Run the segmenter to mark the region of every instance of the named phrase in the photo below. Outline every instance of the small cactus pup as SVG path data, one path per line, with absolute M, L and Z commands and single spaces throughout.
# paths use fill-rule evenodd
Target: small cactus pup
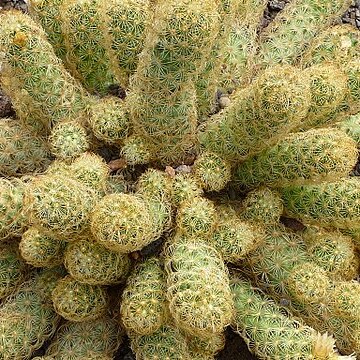
M 91 216 L 91 231 L 95 239 L 109 249 L 115 251 L 122 253 L 127 253 L 141 249 L 161 236 L 163 232 L 169 228 L 171 223 L 171 210 L 170 197 L 171 185 L 165 173 L 150 169 L 140 177 L 137 185 L 138 187 L 136 194 L 115 193 L 104 196 L 97 204 L 94 209 Z
M 316 64 L 327 63 L 335 63 L 340 66 L 342 66 L 358 56 L 360 49 L 360 35 L 357 29 L 349 24 L 342 24 L 328 27 L 313 39 L 310 45 L 306 50 L 301 59 L 301 65 L 304 67 L 308 67 Z
M 188 335 L 194 335 L 205 340 L 211 338 L 217 334 L 222 333 L 225 327 L 230 324 L 233 314 L 233 301 L 230 290 L 227 269 L 219 253 L 198 236 L 192 238 L 185 235 L 178 234 L 167 246 L 165 250 L 165 268 L 167 272 L 167 283 L 168 287 L 167 294 L 171 314 L 175 321 L 176 326 Z
M 347 135 L 344 132 L 333 129 L 316 129 L 300 133 L 290 134 L 276 145 L 248 159 L 236 168 L 234 179 L 237 185 L 252 188 L 261 185 L 266 185 L 274 187 L 283 187 L 291 185 L 296 185 L 313 184 L 326 181 L 334 181 L 347 176 L 357 162 L 357 150 L 356 143 Z
M 55 311 L 60 315 L 69 321 L 80 322 L 99 318 L 106 313 L 108 302 L 108 295 L 104 287 L 97 285 L 91 285 L 79 282 L 69 275 L 58 281 L 52 293 L 52 299 Z
M 40 228 L 32 226 L 27 229 L 23 234 L 19 246 L 21 255 L 27 263 L 35 267 L 53 267 L 62 264 L 63 260 L 63 255 L 65 247 L 65 243 L 55 237 L 49 236 Z
M 250 222 L 254 222 L 258 224 L 269 225 L 274 225 L 278 223 L 283 212 L 283 205 L 281 197 L 278 192 L 267 187 L 260 187 L 248 193 L 242 203 L 240 209 L 239 214 L 241 218 Z
M 62 122 L 57 125 L 53 128 L 49 139 L 51 146 L 51 150 L 54 155 L 59 159 L 64 160 L 70 160 L 76 157 L 89 150 L 90 146 L 89 139 L 85 128 L 81 124 L 71 121 L 73 122 Z
M 25 226 L 24 205 L 24 196 L 26 185 L 21 179 L 14 179 L 8 180 L 2 177 L 0 180 L 0 239 L 5 239 L 21 235 Z
M 87 121 L 95 137 L 99 140 L 111 145 L 121 144 L 125 140 L 129 133 L 130 127 L 128 116 L 125 107 L 125 102 L 115 97 L 106 97 L 101 99 L 95 98 L 90 107 L 90 115 Z
M 127 164 L 131 166 L 149 163 L 152 159 L 152 155 L 147 144 L 144 139 L 140 136 L 132 135 L 125 139 L 119 155 L 124 158 Z
M 122 332 L 118 323 L 113 319 L 106 315 L 97 319 L 81 322 L 77 322 L 67 321 L 62 324 L 57 331 L 55 336 L 50 343 L 46 351 L 45 359 L 49 359 L 57 358 L 61 359 L 96 360 L 109 360 L 113 359 L 115 353 L 122 342 Z
M 135 354 L 137 360 L 149 360 L 153 359 L 162 360 L 187 360 L 191 358 L 186 342 L 185 337 L 173 324 L 163 324 L 158 330 L 151 334 L 145 335 L 139 335 L 131 334 L 130 339 L 131 349 Z
M 219 333 L 210 338 L 205 340 L 195 336 L 186 336 L 186 341 L 191 355 L 191 359 L 198 360 L 213 360 L 215 355 L 219 353 L 225 346 L 225 333 Z
M 306 0 L 296 0 L 287 6 L 265 30 L 261 35 L 258 55 L 255 60 L 257 64 L 266 67 L 281 63 L 290 64 L 294 64 L 300 56 L 304 53 L 306 48 L 317 35 L 320 32 L 326 28 L 336 19 L 344 13 L 351 3 L 351 0 L 320 0 L 316 1 Z M 299 28 L 299 19 L 301 19 L 301 31 L 294 30 Z
M 306 244 L 307 251 L 312 261 L 325 270 L 330 278 L 334 280 L 340 280 L 347 281 L 353 279 L 358 275 L 359 269 L 359 259 L 356 253 L 355 245 L 350 237 L 342 234 L 338 231 L 334 230 L 330 231 L 317 227 L 309 227 L 301 234 Z
M 214 116 L 198 130 L 198 136 L 201 147 L 206 151 L 214 153 L 234 164 L 271 146 L 287 135 L 291 131 L 298 126 L 306 115 L 310 104 L 310 79 L 298 68 L 291 66 L 274 66 L 262 72 L 251 85 L 235 92 L 230 105 Z
M 59 324 L 61 318 L 56 314 L 46 291 L 51 285 L 55 281 L 59 278 L 61 272 L 55 273 L 53 269 L 48 270 L 44 270 L 34 276 L 28 281 L 24 283 L 10 296 L 6 300 L 2 302 L 0 309 L 0 329 L 1 333 L 0 342 L 0 358 L 5 359 L 30 359 L 33 352 L 41 348 L 45 342 L 53 336 Z M 44 284 L 44 278 L 48 279 Z
M 288 216 L 297 218 L 308 224 L 316 225 L 326 227 L 333 227 L 341 229 L 350 229 L 359 227 L 360 205 L 360 181 L 356 178 L 346 178 L 335 182 L 298 186 L 289 186 L 280 190 L 284 204 L 285 212 Z
M 109 250 L 91 238 L 73 242 L 67 245 L 64 256 L 64 264 L 70 275 L 76 280 L 80 282 L 92 285 L 111 285 L 124 282 L 130 269 L 131 261 L 127 254 L 121 254 Z
M 110 170 L 104 159 L 97 155 L 93 153 L 88 152 L 82 154 L 73 161 L 68 167 L 69 175 L 78 181 L 91 188 L 102 193 L 104 192 L 109 175 Z
M 334 339 L 326 334 L 321 335 L 312 328 L 299 323 L 298 320 L 286 314 L 283 309 L 272 301 L 255 290 L 248 281 L 233 278 L 231 285 L 232 293 L 234 297 L 235 309 L 235 317 L 232 324 L 235 330 L 245 341 L 252 352 L 261 359 L 272 359 L 276 360 L 291 359 L 339 359 L 356 359 L 353 357 L 343 357 L 339 355 L 335 347 L 335 343 Z
M 48 174 L 35 178 L 27 188 L 25 200 L 28 215 L 32 224 L 40 226 L 49 233 L 64 240 L 71 240 L 73 236 L 78 235 L 86 231 L 89 225 L 90 218 L 90 214 L 99 196 L 95 191 L 65 174 L 54 173 L 56 174 Z
M 161 326 L 166 323 L 168 316 L 168 306 L 166 298 L 166 280 L 165 273 L 159 258 L 149 258 L 135 267 L 127 280 L 126 286 L 123 293 L 120 310 L 121 320 L 128 334 L 133 333 L 137 335 L 149 335 L 159 330 Z
M 221 208 L 217 208 L 219 220 L 215 229 L 209 240 L 209 244 L 215 247 L 221 254 L 225 262 L 237 263 L 244 259 L 246 255 L 257 247 L 262 242 L 264 235 L 260 228 L 246 221 L 241 220 L 236 214 L 224 214 Z
M 174 206 L 179 207 L 182 203 L 190 200 L 196 197 L 201 197 L 203 191 L 196 180 L 192 175 L 188 173 L 179 173 L 175 175 L 175 177 L 172 186 L 172 202 Z
M 204 152 L 195 161 L 193 169 L 194 173 L 194 176 L 198 181 L 202 188 L 206 191 L 219 191 L 225 187 L 230 180 L 231 176 L 231 168 L 230 164 L 229 164 L 216 154 Z
M 177 212 L 176 221 L 177 227 L 180 231 L 189 236 L 196 236 L 205 237 L 209 235 L 213 232 L 215 227 L 218 220 L 218 215 L 215 206 L 213 202 L 205 198 L 201 197 L 196 197 L 194 198 L 182 203 Z
M 45 133 L 49 132 L 54 125 L 65 120 L 78 120 L 86 117 L 88 102 L 83 90 L 65 69 L 60 59 L 56 57 L 53 49 L 47 39 L 44 31 L 28 16 L 20 12 L 11 11 L 1 14 L 0 50 L 4 57 L 2 61 L 2 69 L 0 79 L 2 89 L 9 96 L 20 119 L 31 117 L 33 122 L 43 123 Z
M 3 176 L 14 176 L 40 172 L 44 171 L 50 163 L 50 152 L 48 146 L 44 140 L 35 135 L 18 121 L 6 118 L 0 118 L 0 174 Z
M 13 240 L 9 241 L 4 241 L 0 243 L 0 300 L 6 297 L 16 290 L 20 285 L 26 278 L 26 273 L 29 269 L 25 262 L 21 257 L 18 248 L 18 243 Z

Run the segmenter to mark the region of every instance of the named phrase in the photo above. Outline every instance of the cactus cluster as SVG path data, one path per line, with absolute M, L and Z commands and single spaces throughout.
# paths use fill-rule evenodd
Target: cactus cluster
M 355 359 L 360 353 L 360 254 L 360 182 L 356 176 L 360 135 L 360 32 L 348 25 L 333 25 L 335 21 L 350 4 L 350 0 L 292 0 L 265 30 L 259 26 L 267 0 L 29 0 L 29 15 L 14 11 L 0 11 L 0 87 L 11 99 L 17 118 L 0 120 L 0 360 L 55 360 L 114 359 L 125 335 L 137 360 L 214 360 L 225 345 L 225 329 L 230 327 L 244 339 L 250 351 L 263 360 L 326 360 Z

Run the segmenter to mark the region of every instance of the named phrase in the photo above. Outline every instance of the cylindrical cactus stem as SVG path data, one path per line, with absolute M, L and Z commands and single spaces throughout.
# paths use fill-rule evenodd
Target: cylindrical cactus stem
M 0 50 L 5 55 L 2 64 L 2 69 L 0 78 L 2 89 L 11 98 L 20 118 L 26 118 L 30 116 L 33 120 L 44 124 L 44 129 L 49 131 L 53 125 L 67 119 L 83 119 L 87 112 L 87 103 L 84 92 L 65 69 L 60 59 L 56 57 L 53 49 L 47 39 L 44 31 L 28 16 L 19 12 L 10 12 L 1 13 Z
M 206 150 L 217 154 L 227 161 L 236 162 L 243 160 L 274 144 L 298 126 L 307 113 L 310 101 L 310 78 L 297 68 L 290 66 L 275 66 L 265 71 L 256 79 L 252 85 L 235 93 L 230 105 L 204 125 L 198 135 L 201 146 Z
M 300 61 L 303 68 L 317 64 L 328 63 L 335 63 L 341 67 L 358 56 L 360 49 L 360 35 L 356 28 L 349 24 L 343 24 L 339 25 L 331 26 L 328 27 L 313 39 Z
M 348 91 L 348 78 L 341 67 L 330 63 L 313 65 L 304 71 L 310 78 L 310 85 L 311 99 L 308 113 L 298 128 L 302 130 L 306 130 L 317 127 L 322 127 L 334 123 L 343 109 L 342 103 L 346 102 Z
M 22 256 L 28 264 L 37 267 L 53 267 L 62 264 L 63 260 L 63 254 L 65 246 L 64 242 L 43 232 L 42 229 L 35 227 L 31 227 L 26 230 L 22 236 L 19 246 L 20 251 Z
M 360 181 L 356 178 L 348 178 L 329 183 L 323 183 L 311 185 L 295 186 L 286 187 L 281 189 L 281 193 L 284 203 L 285 213 L 292 217 L 298 218 L 306 223 L 316 225 L 327 227 L 334 227 L 342 229 L 355 228 L 359 226 L 358 220 L 360 215 Z
M 220 352 L 225 346 L 225 333 L 214 334 L 211 338 L 205 340 L 201 338 L 194 336 L 186 336 L 186 341 L 190 352 L 192 356 L 191 358 L 195 360 L 212 360 L 216 354 Z
M 52 340 L 46 351 L 46 359 L 55 357 L 64 359 L 95 360 L 102 360 L 113 359 L 114 355 L 122 341 L 122 332 L 120 327 L 116 320 L 112 319 L 108 316 L 104 316 L 97 319 L 83 322 L 77 322 L 67 321 L 60 326 L 55 336 Z
M 146 335 L 138 335 L 132 334 L 130 335 L 131 349 L 136 355 L 136 359 L 141 360 L 149 360 L 155 358 L 159 360 L 185 360 L 191 358 L 186 342 L 185 337 L 173 324 L 164 324 L 154 333 Z
M 1 153 L 0 160 L 0 174 L 3 176 L 10 176 L 23 175 L 40 172 L 44 171 L 50 162 L 50 152 L 47 144 L 44 140 L 37 136 L 19 122 L 19 121 L 3 118 L 0 121 L 0 149 Z
M 144 261 L 144 262 L 136 266 L 128 279 L 122 297 L 121 307 L 120 308 L 121 320 L 128 333 L 134 333 L 137 335 L 149 335 L 157 331 L 163 325 L 167 322 L 168 316 L 168 306 L 166 296 L 166 279 L 164 270 L 159 258 L 151 258 Z
M 211 1 L 205 0 L 190 2 L 186 0 L 176 0 L 166 1 L 162 0 L 155 5 L 154 24 L 147 29 L 147 36 L 143 51 L 140 56 L 138 68 L 131 82 L 131 91 L 127 100 L 134 125 L 135 132 L 143 137 L 149 145 L 153 154 L 163 161 L 179 162 L 185 158 L 187 151 L 193 147 L 196 141 L 196 98 L 195 89 L 192 81 L 196 79 L 216 39 L 220 24 L 217 4 Z
M 241 218 L 247 221 L 259 224 L 262 224 L 266 226 L 270 225 L 274 225 L 278 223 L 283 212 L 283 205 L 281 197 L 279 193 L 267 187 L 260 187 L 248 193 L 245 198 L 241 204 L 239 215 Z
M 64 264 L 70 275 L 76 280 L 80 282 L 92 285 L 111 285 L 124 282 L 128 274 L 131 263 L 130 259 L 127 254 L 120 254 L 109 250 L 102 245 L 96 242 L 92 239 L 88 239 L 84 240 L 80 240 L 67 245 L 64 256 Z
M 52 292 L 52 299 L 55 311 L 60 315 L 69 321 L 80 322 L 99 318 L 105 314 L 108 306 L 108 295 L 104 287 L 97 285 L 92 285 L 79 282 L 68 275 L 59 281 Z
M 286 314 L 282 309 L 269 299 L 255 291 L 255 290 L 248 281 L 236 279 L 232 279 L 231 289 L 233 293 L 236 313 L 233 322 L 233 326 L 238 334 L 243 337 L 250 350 L 261 359 L 272 359 L 276 360 L 289 359 L 293 360 L 302 358 L 321 359 L 342 359 L 335 347 L 335 341 L 332 337 L 325 334 L 321 335 L 312 328 L 299 323 L 296 319 Z
M 194 175 L 201 187 L 206 191 L 219 191 L 223 189 L 227 184 L 230 180 L 231 176 L 231 168 L 230 164 L 222 159 L 221 157 L 214 153 L 204 152 L 197 158 L 195 162 L 193 167 Z
M 18 248 L 18 243 L 13 240 L 10 242 L 5 241 L 0 243 L 0 299 L 2 299 L 14 292 L 19 285 L 26 279 L 26 273 L 29 269 L 25 262 L 21 257 Z
M 24 201 L 29 219 L 33 224 L 38 225 L 48 232 L 64 240 L 71 239 L 72 236 L 79 235 L 87 231 L 90 219 L 90 214 L 99 196 L 97 192 L 72 178 L 65 173 L 62 175 L 58 173 L 45 175 L 34 179 L 32 183 L 27 188 Z
M 344 67 L 344 71 L 348 78 L 347 86 L 348 88 L 348 93 L 343 105 L 343 106 L 347 111 L 348 113 L 353 114 L 360 112 L 360 79 L 360 59 L 356 58 L 351 61 Z
M 64 41 L 64 38 L 61 27 L 62 22 L 61 11 L 61 7 L 65 0 L 30 0 L 28 6 L 30 15 L 42 26 L 46 33 L 49 41 L 53 47 L 55 53 L 61 60 L 66 61 L 66 54 L 67 52 Z
M 356 143 L 347 135 L 344 132 L 333 129 L 316 129 L 301 133 L 290 134 L 276 145 L 248 159 L 239 165 L 235 171 L 235 181 L 238 185 L 252 188 L 261 185 L 283 187 L 291 185 L 299 185 L 312 184 L 327 181 L 334 181 L 347 176 L 357 162 L 357 150 Z
M 338 282 L 334 282 L 334 285 L 331 294 L 334 300 L 334 304 L 336 316 L 340 317 L 349 321 L 353 320 L 358 321 L 359 319 L 360 295 L 360 283 L 357 281 L 340 281 Z
M 110 62 L 110 67 L 116 79 L 123 88 L 127 88 L 130 76 L 134 74 L 139 61 L 139 55 L 143 49 L 148 27 L 149 27 L 153 14 L 151 0 L 127 0 L 125 1 L 111 0 L 109 1 L 100 1 L 99 4 L 102 20 L 102 27 L 105 50 Z
M 61 318 L 55 312 L 51 303 L 47 297 L 46 289 L 49 285 L 50 278 L 48 277 L 44 287 L 43 278 L 49 271 L 53 273 L 53 269 L 43 271 L 38 274 L 28 282 L 23 283 L 21 287 L 1 304 L 0 311 L 0 329 L 2 335 L 0 338 L 0 357 L 3 359 L 30 359 L 34 351 L 42 347 L 44 343 L 54 334 L 59 324 Z
M 179 235 L 167 246 L 165 253 L 165 267 L 168 275 L 167 279 L 168 289 L 167 295 L 171 314 L 175 320 L 176 325 L 186 333 L 190 335 L 194 335 L 204 339 L 213 337 L 215 334 L 223 332 L 224 328 L 230 323 L 233 315 L 233 304 L 229 286 L 229 280 L 227 271 L 221 256 L 212 246 L 207 245 L 205 241 L 198 237 L 193 238 Z
M 330 231 L 317 227 L 309 227 L 301 234 L 306 244 L 306 249 L 312 261 L 325 270 L 330 278 L 334 280 L 349 280 L 353 279 L 357 276 L 359 268 L 359 259 L 356 253 L 355 245 L 350 237 L 342 234 L 337 230 Z
M 307 0 L 296 0 L 287 6 L 266 29 L 261 35 L 260 40 L 259 52 L 255 60 L 257 64 L 266 67 L 281 63 L 294 64 L 303 53 L 305 49 L 315 36 L 329 25 L 347 9 L 351 3 L 351 0 L 319 0 L 315 1 Z M 301 18 L 301 25 L 298 23 Z M 298 31 L 300 26 L 302 31 Z
M 61 13 L 61 27 L 67 52 L 66 57 L 66 64 L 73 76 L 80 80 L 80 81 L 89 92 L 97 92 L 105 94 L 110 84 L 114 82 L 113 74 L 110 69 L 108 56 L 105 47 L 104 35 L 102 25 L 103 20 L 101 16 L 100 6 L 101 0 L 68 0 L 63 3 L 60 9 Z

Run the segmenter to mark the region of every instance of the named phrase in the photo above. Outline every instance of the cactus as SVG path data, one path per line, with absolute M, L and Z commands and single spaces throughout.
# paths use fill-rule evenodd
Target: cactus
M 0 174 L 3 176 L 10 176 L 23 175 L 32 173 L 41 172 L 46 169 L 50 162 L 50 152 L 46 143 L 40 138 L 36 136 L 19 122 L 5 118 L 0 120 Z
M 333 1 L 329 0 L 324 1 L 320 0 L 315 1 L 305 0 L 307 1 L 297 0 L 287 6 L 284 10 L 268 27 L 262 34 L 260 38 L 260 48 L 259 53 L 255 61 L 263 66 L 269 66 L 280 63 L 293 64 L 303 54 L 305 49 L 317 34 L 329 26 L 334 19 L 342 14 L 349 6 L 352 1 L 337 0 Z
M 62 264 L 63 260 L 63 252 L 65 247 L 65 243 L 53 237 L 45 235 L 42 230 L 36 227 L 29 227 L 23 234 L 19 246 L 20 251 L 22 256 L 28 264 L 37 267 L 51 267 Z
M 58 281 L 52 293 L 52 299 L 55 311 L 64 318 L 70 321 L 79 322 L 98 319 L 106 313 L 108 302 L 108 296 L 106 290 L 102 287 L 98 285 L 92 285 L 81 283 L 69 276 L 69 275 Z
M 291 66 L 276 66 L 262 72 L 259 76 L 250 86 L 235 93 L 231 104 L 205 124 L 198 135 L 200 144 L 205 150 L 217 154 L 227 161 L 236 162 L 247 158 L 274 144 L 292 130 L 298 126 L 307 113 L 310 102 L 310 79 L 300 70 Z
M 218 155 L 210 153 L 205 152 L 198 156 L 195 162 L 193 167 L 194 175 L 201 187 L 206 191 L 219 191 L 225 187 L 230 180 L 231 176 L 231 168 L 229 164 L 221 159 Z
M 318 129 L 300 133 L 292 134 L 282 140 L 276 145 L 248 159 L 239 165 L 235 171 L 235 180 L 238 185 L 242 185 L 246 187 L 254 187 L 259 185 L 263 185 L 283 187 L 291 185 L 299 185 L 312 184 L 327 181 L 334 181 L 347 176 L 357 161 L 357 148 L 355 142 L 343 132 L 332 129 Z
M 90 145 L 88 137 L 85 128 L 81 125 L 75 122 L 62 122 L 53 128 L 51 135 L 49 139 L 51 146 L 52 153 L 58 158 L 64 160 L 70 160 L 76 157 L 89 150 Z
M 204 340 L 198 337 L 194 336 L 190 336 L 186 337 L 187 344 L 192 357 L 190 358 L 197 360 L 209 360 L 214 359 L 214 356 L 222 350 L 225 346 L 225 336 L 224 332 L 219 334 L 216 334 L 212 337 L 208 339 Z
M 149 169 L 139 180 L 137 194 L 128 194 L 118 193 L 106 195 L 95 207 L 92 213 L 91 220 L 91 231 L 96 240 L 109 249 L 115 251 L 122 253 L 126 253 L 139 250 L 158 238 L 163 232 L 169 228 L 171 221 L 170 192 L 171 186 L 166 177 L 163 173 Z
M 110 285 L 124 282 L 129 271 L 131 263 L 130 258 L 126 255 L 116 253 L 105 248 L 105 247 L 91 239 L 87 239 L 85 240 L 81 240 L 68 244 L 64 256 L 64 264 L 70 275 L 76 280 L 80 282 L 92 285 Z
M 120 309 L 121 319 L 124 326 L 128 333 L 134 333 L 137 335 L 150 335 L 159 330 L 161 326 L 165 324 L 168 317 L 168 313 L 166 297 L 166 281 L 165 274 L 159 259 L 155 258 L 146 259 L 143 263 L 137 265 L 128 279 L 126 286 L 122 295 L 122 300 Z
M 224 261 L 237 264 L 249 253 L 256 248 L 263 239 L 263 233 L 259 228 L 247 222 L 240 219 L 235 215 L 226 215 L 218 208 L 217 210 L 219 214 L 219 221 L 209 241 L 209 244 L 216 248 L 222 256 Z
M 209 339 L 217 333 L 221 333 L 230 322 L 233 314 L 233 304 L 230 292 L 228 276 L 226 268 L 220 255 L 213 247 L 209 246 L 203 241 L 198 238 L 189 238 L 185 236 L 177 236 L 169 245 L 165 251 L 165 266 L 168 276 L 167 280 L 168 288 L 167 294 L 171 314 L 175 320 L 175 324 L 187 334 L 197 336 L 203 339 Z
M 360 183 L 358 179 L 354 178 L 348 178 L 329 183 L 323 183 L 311 185 L 293 186 L 281 189 L 281 193 L 284 204 L 286 214 L 300 219 L 307 223 L 327 227 L 334 227 L 342 229 L 358 227 L 358 218 L 360 214 L 360 209 L 358 205 L 360 196 Z
M 115 353 L 122 341 L 122 333 L 116 321 L 108 316 L 104 316 L 94 320 L 81 322 L 80 323 L 67 321 L 60 326 L 55 336 L 52 340 L 46 351 L 46 355 L 45 359 L 51 358 L 74 360 L 83 360 L 87 359 L 92 360 L 103 360 L 112 359 Z
M 280 222 L 280 217 L 283 212 L 283 204 L 279 193 L 266 187 L 262 187 L 249 192 L 246 196 L 241 205 L 239 214 L 242 219 L 259 224 L 261 223 L 265 225 L 273 225 Z
M 355 251 L 355 247 L 351 238 L 342 234 L 338 231 L 328 231 L 314 227 L 308 227 L 302 235 L 307 247 L 307 252 L 314 262 L 325 270 L 330 278 L 334 280 L 350 280 L 355 278 L 358 273 L 359 265 L 359 260 Z
M 58 174 L 49 174 L 35 179 L 28 188 L 25 197 L 25 202 L 31 222 L 40 226 L 50 233 L 65 240 L 70 237 L 81 234 L 88 229 L 90 213 L 97 199 L 97 196 L 95 191 L 66 175 L 66 172 L 64 175 Z
M 68 168 L 69 174 L 71 176 L 78 181 L 87 186 L 95 190 L 100 192 L 104 192 L 109 174 L 109 167 L 101 157 L 95 154 L 91 153 L 83 153 L 70 164 Z
M 176 219 L 177 226 L 179 230 L 190 236 L 204 236 L 211 235 L 214 229 L 217 222 L 217 215 L 215 207 L 213 203 L 209 200 L 205 198 L 199 197 L 194 198 L 189 200 L 190 201 L 183 202 L 178 211 Z
M 301 59 L 301 63 L 303 67 L 308 67 L 312 65 L 324 63 L 335 63 L 339 65 L 345 64 L 356 57 L 360 49 L 360 36 L 358 31 L 354 27 L 347 24 L 343 24 L 341 25 L 337 25 L 327 28 L 323 31 L 314 39 L 306 50 Z
M 1 13 L 0 51 L 6 56 L 2 59 L 1 85 L 3 90 L 11 97 L 15 109 L 20 119 L 31 117 L 33 121 L 43 123 L 45 131 L 50 131 L 53 125 L 65 120 L 83 118 L 87 111 L 88 104 L 83 91 L 70 75 L 66 71 L 61 62 L 56 56 L 53 49 L 47 40 L 45 32 L 28 17 L 20 12 L 10 12 Z
M 336 124 L 336 127 L 343 131 L 347 133 L 347 135 L 351 137 L 356 143 L 358 148 L 360 147 L 360 117 L 360 113 L 357 114 L 349 116 L 344 119 Z
M 0 339 L 0 359 L 29 359 L 34 351 L 40 348 L 55 332 L 59 323 L 60 317 L 55 312 L 41 285 L 43 277 L 50 271 L 48 269 L 33 277 L 30 281 L 23 283 L 21 287 L 1 304 L 0 311 L 0 330 L 2 335 Z M 47 282 L 46 286 L 51 285 Z
M 120 143 L 128 136 L 129 130 L 129 121 L 124 102 L 117 98 L 113 97 L 107 97 L 100 99 L 94 99 L 91 108 L 91 114 L 88 120 L 88 123 L 92 131 L 96 138 L 110 145 Z
M 201 196 L 203 192 L 201 188 L 197 182 L 191 174 L 180 173 L 175 176 L 172 189 L 172 202 L 176 207 L 180 206 L 184 202 L 189 201 L 193 198 Z
M 136 355 L 136 360 L 150 360 L 155 358 L 159 360 L 186 360 L 191 358 L 186 343 L 185 338 L 174 325 L 166 324 L 152 334 L 139 336 L 140 335 L 130 336 L 132 350 Z
M 145 141 L 141 137 L 134 135 L 135 136 L 130 136 L 124 141 L 124 145 L 122 146 L 120 154 L 126 161 L 128 165 L 132 165 L 145 164 L 150 162 L 152 155 Z
M 255 290 L 247 281 L 234 279 L 231 284 L 231 288 L 234 298 L 236 313 L 233 326 L 239 334 L 243 337 L 251 351 L 261 359 L 272 359 L 276 360 L 289 359 L 338 359 L 342 358 L 335 349 L 333 338 L 325 334 L 321 335 L 311 328 L 300 323 L 294 318 L 289 316 L 278 306 L 266 297 L 259 294 Z
M 19 236 L 22 234 L 25 223 L 25 217 L 23 212 L 24 208 L 24 194 L 26 186 L 23 181 L 15 179 L 9 180 L 1 178 L 0 183 L 0 239 L 6 239 L 15 236 Z
M 18 242 L 0 242 L 0 269 L 1 273 L 0 280 L 0 300 L 6 297 L 16 290 L 19 285 L 26 279 L 26 272 L 29 270 L 25 263 L 21 257 L 18 248 Z

